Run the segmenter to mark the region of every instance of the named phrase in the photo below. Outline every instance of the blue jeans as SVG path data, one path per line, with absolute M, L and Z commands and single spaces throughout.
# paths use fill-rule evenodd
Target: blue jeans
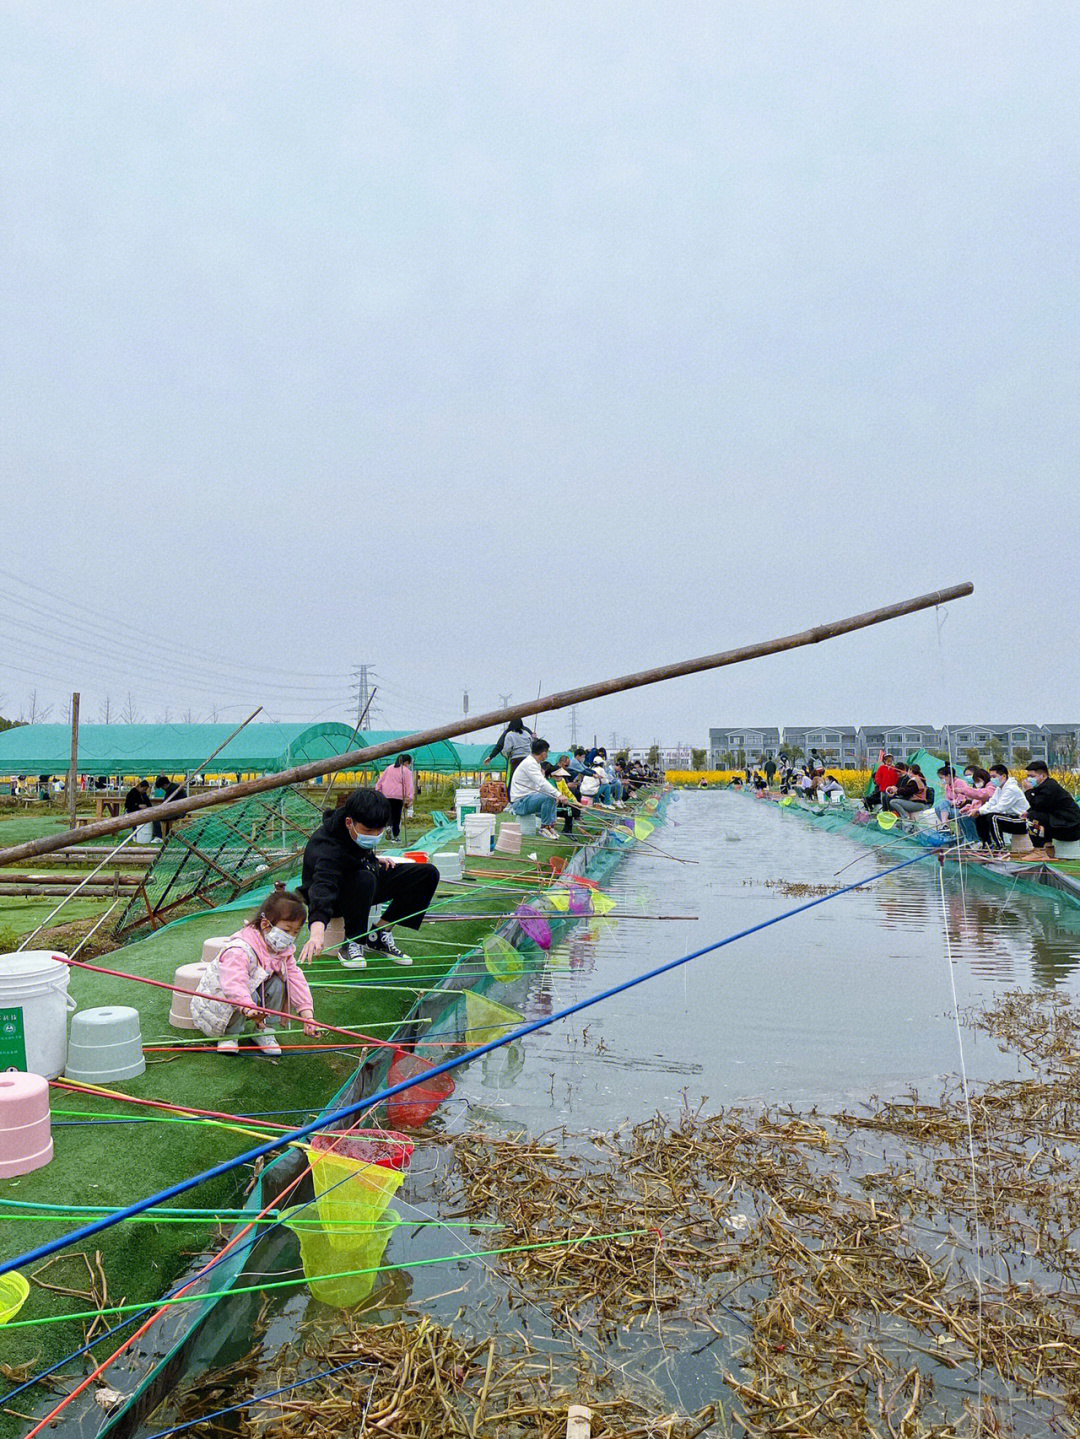
M 609 784 L 610 791 L 612 798 L 616 801 L 621 801 L 624 796 L 624 787 L 621 781 L 616 779 Z
M 541 824 L 545 826 L 553 826 L 556 817 L 557 801 L 552 795 L 533 793 L 510 803 L 510 807 L 515 814 L 519 816 L 534 814 L 539 814 Z
M 595 797 L 597 803 L 609 806 L 612 802 L 612 786 L 607 783 L 602 783 Z

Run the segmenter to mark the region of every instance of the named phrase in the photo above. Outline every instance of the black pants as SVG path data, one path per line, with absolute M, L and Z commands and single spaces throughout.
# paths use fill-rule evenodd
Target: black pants
M 419 928 L 439 882 L 439 871 L 433 864 L 380 865 L 377 871 L 361 870 L 355 876 L 350 886 L 342 891 L 340 902 L 346 937 L 351 940 L 368 935 L 370 907 L 389 901 L 379 924 L 380 928 L 399 923 L 415 930 Z
M 1032 821 L 1029 827 L 1031 839 L 1033 844 L 1040 847 L 1058 840 L 1065 842 L 1080 840 L 1080 826 L 1074 825 L 1062 825 L 1049 821 Z
M 875 787 L 870 793 L 864 796 L 863 803 L 867 810 L 871 811 L 883 802 L 883 796 L 881 791 Z
M 394 839 L 398 839 L 400 835 L 401 819 L 404 806 L 404 802 L 402 799 L 388 798 L 388 803 L 390 807 L 391 816 L 390 823 L 391 832 Z
M 1027 825 L 1024 819 L 993 814 L 987 815 L 980 813 L 974 816 L 976 830 L 980 841 L 995 848 L 1003 849 L 1007 846 L 1002 836 L 1006 834 L 1027 832 Z

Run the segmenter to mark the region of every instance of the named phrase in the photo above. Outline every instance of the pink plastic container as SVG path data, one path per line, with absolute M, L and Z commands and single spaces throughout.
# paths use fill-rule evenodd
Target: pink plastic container
M 11 1178 L 31 1172 L 49 1163 L 53 1156 L 53 1143 L 51 1137 L 48 1082 L 41 1076 L 23 1072 L 7 1071 L 0 1074 L 0 1178 Z

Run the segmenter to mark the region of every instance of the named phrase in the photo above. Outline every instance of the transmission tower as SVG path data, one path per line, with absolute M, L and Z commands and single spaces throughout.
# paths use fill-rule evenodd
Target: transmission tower
M 354 683 L 353 687 L 356 692 L 356 721 L 358 729 L 365 723 L 370 729 L 373 713 L 367 713 L 372 696 L 372 683 L 376 676 L 375 668 L 369 664 L 361 664 L 353 670 Z
M 578 743 L 578 720 L 577 705 L 571 707 L 570 714 L 570 744 L 572 749 L 576 748 Z
M 504 694 L 500 694 L 500 705 L 503 710 L 507 709 L 512 698 L 512 693 L 506 693 Z

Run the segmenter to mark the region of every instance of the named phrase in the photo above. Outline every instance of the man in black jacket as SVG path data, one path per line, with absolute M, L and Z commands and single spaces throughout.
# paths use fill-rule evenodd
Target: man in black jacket
M 390 819 L 389 801 L 371 788 L 350 792 L 341 808 L 325 811 L 321 825 L 305 847 L 299 892 L 308 905 L 309 938 L 300 955 L 300 963 L 307 963 L 324 948 L 326 925 L 338 915 L 343 918 L 347 943 L 341 963 L 350 968 L 366 968 L 365 950 L 404 966 L 413 962 L 397 945 L 390 928 L 396 922 L 418 930 L 439 882 L 439 870 L 431 864 L 393 863 L 378 859 L 375 848 Z M 370 907 L 385 903 L 386 908 L 376 926 L 369 930 Z
M 1027 782 L 1025 794 L 1029 807 L 1027 818 L 1031 843 L 1049 858 L 1055 858 L 1054 840 L 1071 841 L 1080 839 L 1080 807 L 1064 787 L 1050 776 L 1047 765 L 1041 761 L 1033 760 L 1027 766 Z

